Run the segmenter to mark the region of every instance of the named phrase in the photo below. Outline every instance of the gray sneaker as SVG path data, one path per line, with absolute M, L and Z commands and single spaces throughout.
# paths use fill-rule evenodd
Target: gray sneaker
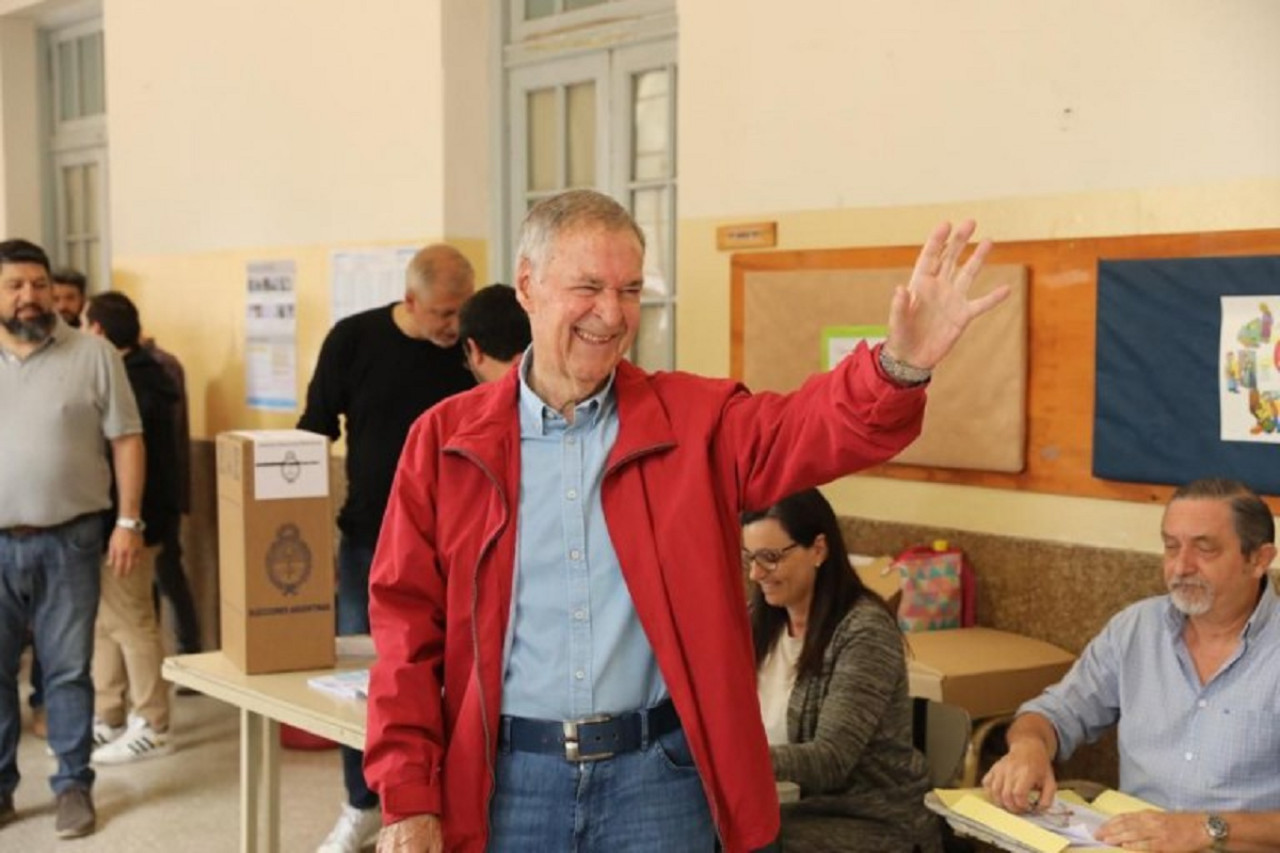
M 56 813 L 55 830 L 59 838 L 77 838 L 92 834 L 96 827 L 96 815 L 90 791 L 82 787 L 69 787 L 56 796 Z

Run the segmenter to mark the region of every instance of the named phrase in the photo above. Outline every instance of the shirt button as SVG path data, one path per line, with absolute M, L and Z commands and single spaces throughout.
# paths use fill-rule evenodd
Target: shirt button
M 572 436 L 568 436 L 565 440 L 567 445 L 572 446 L 576 444 L 576 437 Z
M 1200 699 L 1196 705 L 1200 708 L 1205 708 L 1208 704 L 1206 700 Z
M 583 680 L 585 677 L 585 673 L 583 670 L 579 670 L 574 673 L 576 680 Z
M 573 616 L 575 620 L 581 621 L 585 621 L 587 617 L 587 612 L 583 609 L 578 609 L 573 612 Z
M 1184 756 L 1187 761 L 1192 761 L 1195 755 L 1191 752 L 1186 752 Z
M 569 489 L 566 493 L 566 498 L 571 501 L 576 499 L 577 493 L 575 489 Z
M 580 559 L 580 550 L 574 549 L 569 552 L 570 559 L 576 561 Z

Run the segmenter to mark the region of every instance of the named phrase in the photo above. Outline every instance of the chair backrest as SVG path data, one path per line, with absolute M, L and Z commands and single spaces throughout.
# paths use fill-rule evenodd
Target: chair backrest
M 958 706 L 922 698 L 914 698 L 913 740 L 924 755 L 928 765 L 931 784 L 935 787 L 949 787 L 954 785 L 959 775 L 970 739 L 972 728 L 970 716 L 966 710 Z

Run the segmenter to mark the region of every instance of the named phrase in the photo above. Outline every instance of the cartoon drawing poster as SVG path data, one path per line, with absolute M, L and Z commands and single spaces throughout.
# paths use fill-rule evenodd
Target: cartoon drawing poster
M 1221 298 L 1222 317 L 1219 353 L 1219 390 L 1222 440 L 1280 444 L 1280 327 L 1273 326 L 1273 309 L 1280 310 L 1280 295 L 1272 296 L 1226 296 Z

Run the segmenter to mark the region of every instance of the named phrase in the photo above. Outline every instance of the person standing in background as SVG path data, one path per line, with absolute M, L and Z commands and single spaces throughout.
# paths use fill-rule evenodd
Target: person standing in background
M 468 366 L 479 383 L 494 381 L 506 373 L 531 342 L 529 317 L 519 303 L 513 288 L 504 284 L 496 283 L 478 291 L 463 305 L 460 313 L 459 336 L 465 351 Z
M 52 272 L 52 288 L 54 308 L 66 323 L 74 328 L 81 328 L 81 315 L 86 304 L 87 292 L 87 280 L 85 275 L 78 270 L 68 267 L 62 267 Z
M 58 764 L 49 782 L 56 796 L 55 833 L 65 838 L 89 835 L 97 826 L 91 790 L 96 775 L 90 765 L 94 690 L 90 673 L 104 537 L 102 512 L 111 506 L 112 466 L 115 472 L 118 514 L 107 542 L 106 562 L 118 574 L 127 575 L 136 565 L 143 544 L 141 510 L 145 460 L 142 426 L 120 354 L 106 341 L 73 331 L 54 310 L 49 262 L 43 249 L 25 240 L 0 241 L 0 400 L 0 432 L 7 446 L 0 456 L 0 662 L 0 825 L 17 817 L 12 797 L 18 783 L 17 750 L 20 723 L 15 672 L 27 626 L 31 627 L 44 672 L 49 744 Z M 106 440 L 112 465 L 102 448 Z
M 83 329 L 110 342 L 121 353 L 142 421 L 146 452 L 146 470 L 141 519 L 145 546 L 135 569 L 125 575 L 114 572 L 110 566 L 103 566 L 92 666 L 95 689 L 94 748 L 92 759 L 95 764 L 120 764 L 169 753 L 172 749 L 168 733 L 170 717 L 169 685 L 160 677 L 163 654 L 153 596 L 155 561 L 161 543 L 173 537 L 180 524 L 174 414 L 177 391 L 164 369 L 140 343 L 140 320 L 134 303 L 123 293 L 107 292 L 92 297 L 85 311 Z
M 368 596 L 369 570 L 402 444 L 412 424 L 423 411 L 446 397 L 473 387 L 475 382 L 468 370 L 458 335 L 458 311 L 474 290 L 474 271 L 469 261 L 455 248 L 438 243 L 420 250 L 408 264 L 404 300 L 343 318 L 330 331 L 323 343 L 298 428 L 338 439 L 342 433 L 340 419 L 345 419 L 347 496 L 337 520 L 341 533 L 338 558 L 337 631 L 341 635 L 369 633 Z M 361 752 L 344 746 L 341 751 L 347 800 L 332 831 L 319 848 L 320 853 L 353 853 L 375 838 L 381 826 L 379 800 L 365 782 Z

